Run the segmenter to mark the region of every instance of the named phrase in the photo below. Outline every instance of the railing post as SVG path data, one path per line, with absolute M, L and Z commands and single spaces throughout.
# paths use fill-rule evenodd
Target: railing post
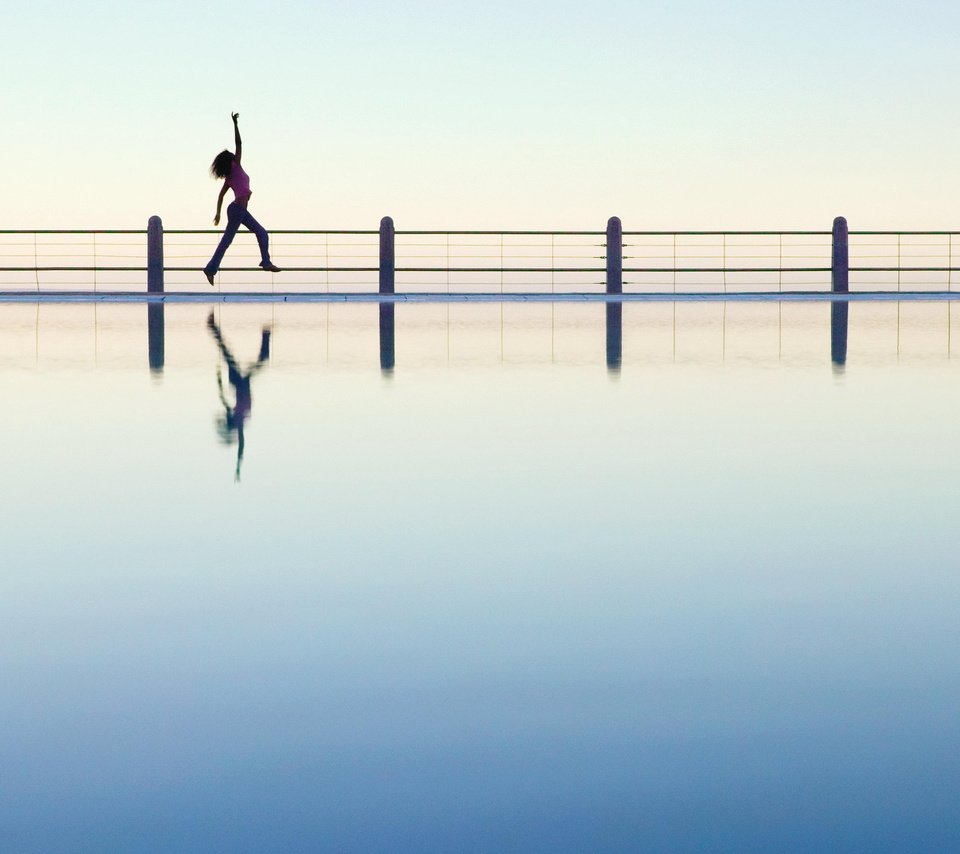
M 832 243 L 831 288 L 833 293 L 847 293 L 849 289 L 849 241 L 847 220 L 843 217 L 836 217 L 833 222 L 832 237 Z
M 147 235 L 147 289 L 149 293 L 162 293 L 164 289 L 163 231 L 162 222 L 160 216 L 153 216 L 148 220 Z
M 606 294 L 622 294 L 622 270 L 623 266 L 622 251 L 622 225 L 619 217 L 611 217 L 608 221 L 606 235 Z
M 379 294 L 393 294 L 395 290 L 395 230 L 393 221 L 391 217 L 387 216 L 381 219 L 380 226 Z

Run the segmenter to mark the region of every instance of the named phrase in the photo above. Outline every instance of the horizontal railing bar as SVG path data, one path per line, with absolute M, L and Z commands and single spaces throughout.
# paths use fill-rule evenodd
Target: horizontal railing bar
M 819 230 L 758 230 L 658 230 L 654 231 L 622 231 L 623 236 L 643 236 L 696 235 L 765 236 L 787 235 L 808 236 L 831 236 L 832 232 Z M 550 230 L 461 230 L 419 229 L 415 230 L 396 230 L 395 235 L 520 235 L 605 236 L 605 232 L 600 231 Z M 145 229 L 0 229 L 0 234 L 113 234 L 146 235 Z M 941 236 L 960 235 L 960 230 L 911 230 L 907 231 L 875 230 L 850 230 L 849 236 Z M 311 234 L 378 235 L 380 231 L 369 229 L 271 229 L 271 234 Z M 164 234 L 222 234 L 222 229 L 176 229 L 164 228 Z
M 472 273 L 489 272 L 493 273 L 508 272 L 535 272 L 602 273 L 605 268 L 598 267 L 582 268 L 536 267 L 395 267 L 397 273 L 427 272 L 434 273 Z M 380 267 L 284 267 L 282 272 L 378 272 Z M 224 272 L 257 271 L 262 272 L 260 267 L 223 267 L 219 269 Z M 184 272 L 201 270 L 201 267 L 164 267 L 164 271 Z
M 475 272 L 516 273 L 530 272 L 585 273 L 600 273 L 606 270 L 601 267 L 395 267 L 396 272 L 471 273 Z
M 528 235 L 533 236 L 544 235 L 585 236 L 605 236 L 605 232 L 591 231 L 496 230 L 395 230 L 396 236 L 413 235 L 457 235 L 461 236 L 508 235 Z M 324 230 L 302 229 L 270 229 L 270 234 L 335 234 L 380 235 L 378 230 Z M 172 229 L 164 228 L 164 234 L 222 234 L 222 229 L 204 229 L 200 230 L 182 229 Z
M 379 232 L 375 230 L 315 230 L 293 229 L 269 229 L 269 235 L 337 235 L 378 236 Z M 224 229 L 204 229 L 200 230 L 180 229 L 170 229 L 164 228 L 164 235 L 222 235 Z
M 624 237 L 629 236 L 668 236 L 672 235 L 707 236 L 713 235 L 718 236 L 726 235 L 743 236 L 774 236 L 778 235 L 815 236 L 832 236 L 832 232 L 828 231 L 748 231 L 734 230 L 730 231 L 714 230 L 674 231 L 624 231 L 622 233 Z M 849 232 L 854 235 L 857 232 Z
M 413 235 L 457 235 L 461 236 L 474 235 L 478 236 L 489 235 L 543 236 L 545 235 L 603 237 L 607 233 L 600 231 L 569 231 L 563 230 L 559 231 L 537 230 L 404 230 L 395 230 L 396 236 Z
M 754 273 L 831 272 L 831 267 L 624 267 L 622 272 L 637 273 L 727 273 L 752 272 Z
M 74 266 L 76 267 L 64 266 L 60 267 L 54 266 L 34 266 L 29 267 L 0 267 L 0 272 L 110 272 L 114 271 L 119 272 L 143 272 L 147 270 L 146 266 L 134 267 L 111 266 L 107 267 Z
M 281 272 L 295 273 L 300 272 L 378 272 L 380 267 L 328 267 L 284 267 Z M 258 265 L 249 267 L 220 267 L 218 272 L 265 272 Z M 164 272 L 201 272 L 204 268 L 193 266 L 176 266 L 172 267 L 164 266 Z
M 115 234 L 146 235 L 146 230 L 140 229 L 0 229 L 0 234 Z
M 606 268 L 596 267 L 396 267 L 396 272 L 453 273 L 549 273 L 602 273 Z M 624 273 L 760 273 L 831 272 L 831 267 L 623 267 Z M 25 267 L 0 267 L 0 272 L 143 272 L 148 268 L 141 266 L 47 266 Z M 851 267 L 849 272 L 960 272 L 960 267 L 955 266 L 903 267 Z M 360 267 L 323 266 L 319 267 L 285 267 L 281 272 L 379 272 L 379 266 Z M 203 268 L 192 266 L 165 266 L 164 270 L 170 272 L 198 272 Z M 222 272 L 263 272 L 259 266 L 245 267 L 222 267 Z
M 481 272 L 527 273 L 536 272 L 593 273 L 604 272 L 606 268 L 598 267 L 438 267 L 396 267 L 396 272 L 464 273 Z M 676 272 L 732 273 L 737 272 L 830 272 L 832 267 L 670 267 L 623 267 L 624 272 L 633 273 Z M 0 272 L 142 272 L 148 268 L 142 266 L 0 266 Z M 960 272 L 959 266 L 849 266 L 849 272 Z M 379 266 L 319 266 L 315 267 L 284 267 L 281 272 L 378 272 Z M 204 268 L 197 266 L 165 266 L 163 270 L 173 272 L 195 272 Z M 221 267 L 223 272 L 262 271 L 259 266 L 243 267 Z
M 876 236 L 880 235 L 893 236 L 901 235 L 906 236 L 932 236 L 937 235 L 941 236 L 960 235 L 959 231 L 849 231 L 849 236 Z
M 13 234 L 124 234 L 145 236 L 148 231 L 141 229 L 0 229 L 0 235 Z M 349 229 L 331 230 L 301 229 L 271 229 L 270 234 L 332 234 L 379 235 L 378 230 L 353 230 Z M 164 228 L 164 234 L 222 234 L 224 229 L 170 229 Z

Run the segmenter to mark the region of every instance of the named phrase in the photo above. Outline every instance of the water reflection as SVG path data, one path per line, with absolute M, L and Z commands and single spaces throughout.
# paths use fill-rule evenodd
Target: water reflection
M 840 373 L 845 369 L 847 354 L 849 302 L 845 300 L 831 303 L 831 359 L 835 369 Z
M 622 302 L 608 302 L 606 306 L 606 362 L 608 370 L 612 373 L 618 373 L 621 367 L 622 357 Z
M 846 301 L 811 303 L 780 302 L 695 302 L 517 304 L 389 304 L 307 305 L 275 303 L 264 319 L 261 307 L 224 305 L 222 317 L 252 317 L 252 328 L 225 324 L 228 340 L 256 342 L 262 319 L 283 327 L 291 348 L 284 351 L 301 364 L 352 364 L 359 369 L 381 369 L 384 376 L 428 365 L 521 362 L 604 365 L 610 375 L 662 363 L 728 361 L 758 363 L 814 360 L 843 371 L 848 363 L 862 367 L 879 359 L 953 357 L 954 327 L 958 322 L 947 301 Z M 210 358 L 209 343 L 202 329 L 211 305 L 152 304 L 145 307 L 98 302 L 93 307 L 42 302 L 0 308 L 0 365 L 49 369 L 60 363 L 79 364 L 89 357 L 95 367 L 142 366 L 145 343 L 149 371 L 154 378 Z
M 217 418 L 216 425 L 219 436 L 224 443 L 231 444 L 236 441 L 238 447 L 235 474 L 235 480 L 239 483 L 245 444 L 244 433 L 244 425 L 252 410 L 251 380 L 264 366 L 269 358 L 269 350 L 271 330 L 269 326 L 264 326 L 261 333 L 261 343 L 257 360 L 242 371 L 237 361 L 225 341 L 212 310 L 207 319 L 207 326 L 218 345 L 220 353 L 228 368 L 228 380 L 234 391 L 234 403 L 232 407 L 225 396 L 221 370 L 219 364 L 217 370 L 217 382 L 220 401 L 225 412 Z
M 384 375 L 391 375 L 395 365 L 395 307 L 393 303 L 380 303 L 379 309 L 380 366 Z
M 150 371 L 157 374 L 162 374 L 165 360 L 165 340 L 164 303 L 149 303 L 147 307 L 148 311 L 148 356 Z
M 50 306 L 0 310 L 0 373 L 7 405 L 0 461 L 6 484 L 0 634 L 4 683 L 0 706 L 0 851 L 591 851 L 696 851 L 715 838 L 723 850 L 816 851 L 863 839 L 862 850 L 960 851 L 960 827 L 951 797 L 960 782 L 956 758 L 959 650 L 954 496 L 960 468 L 954 437 L 960 364 L 949 361 L 949 316 L 945 305 L 855 305 L 849 316 L 826 305 L 715 305 L 591 305 L 274 305 L 222 305 L 175 304 L 145 316 L 142 305 Z M 268 363 L 244 489 L 232 488 L 228 470 L 250 408 L 252 375 Z M 143 375 L 144 326 L 151 317 L 150 352 L 171 342 L 163 385 Z M 204 412 L 221 417 L 232 446 L 215 454 Z M 831 382 L 831 355 L 857 366 L 856 376 Z M 67 442 L 62 419 L 50 418 L 51 400 L 71 415 Z M 377 373 L 379 364 L 405 369 L 389 383 Z

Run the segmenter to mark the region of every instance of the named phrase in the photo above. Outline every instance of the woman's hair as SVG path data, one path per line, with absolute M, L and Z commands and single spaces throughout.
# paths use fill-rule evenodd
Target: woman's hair
M 229 174 L 235 158 L 234 153 L 228 150 L 222 150 L 214 159 L 210 168 L 210 172 L 214 177 L 219 179 L 226 178 Z

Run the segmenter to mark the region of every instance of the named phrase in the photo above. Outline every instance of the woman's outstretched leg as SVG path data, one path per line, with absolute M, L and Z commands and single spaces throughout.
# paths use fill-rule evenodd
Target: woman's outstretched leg
M 242 222 L 245 227 L 256 235 L 261 254 L 261 261 L 260 265 L 263 269 L 274 272 L 281 271 L 272 262 L 269 255 L 269 237 L 268 233 L 250 213 L 247 209 L 243 217 Z
M 227 214 L 228 221 L 220 241 L 213 255 L 203 271 L 211 285 L 213 284 L 213 277 L 218 271 L 225 253 L 231 244 L 243 220 L 243 213 L 245 209 L 235 203 L 228 205 Z

